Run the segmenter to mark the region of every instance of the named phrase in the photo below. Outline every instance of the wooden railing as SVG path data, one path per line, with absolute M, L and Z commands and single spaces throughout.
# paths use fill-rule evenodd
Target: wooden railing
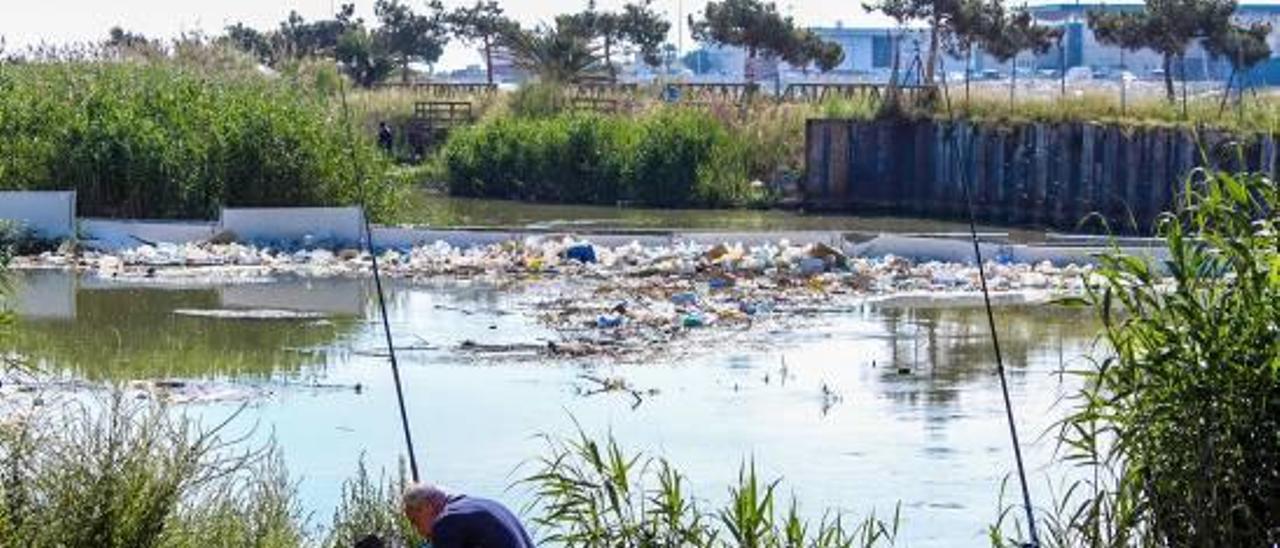
M 639 85 L 635 83 L 607 82 L 586 82 L 573 84 L 570 90 L 570 96 L 576 98 L 602 98 L 615 97 L 619 95 L 635 94 L 639 89 Z
M 793 102 L 821 102 L 832 98 L 855 99 L 864 99 L 874 102 L 881 102 L 888 95 L 888 84 L 856 83 L 791 83 L 786 88 L 781 100 Z M 896 88 L 908 104 L 921 104 L 937 99 L 937 87 L 922 85 L 900 85 Z
M 497 90 L 497 84 L 479 83 L 455 83 L 433 82 L 412 82 L 410 83 L 388 83 L 379 85 L 379 89 L 402 89 L 419 94 L 443 97 L 452 97 L 478 95 L 493 93 Z
M 664 86 L 662 99 L 673 102 L 711 103 L 718 102 L 723 103 L 742 104 L 750 101 L 759 91 L 759 85 L 755 83 L 671 83 Z
M 474 123 L 474 115 L 471 102 L 456 100 L 415 101 L 413 115 L 406 126 L 405 131 L 409 145 L 415 156 L 424 157 L 427 151 L 443 142 L 452 130 Z
M 574 97 L 569 100 L 569 108 L 574 111 L 579 111 L 596 112 L 606 114 L 615 114 L 621 111 L 623 104 L 618 99 L 602 97 Z

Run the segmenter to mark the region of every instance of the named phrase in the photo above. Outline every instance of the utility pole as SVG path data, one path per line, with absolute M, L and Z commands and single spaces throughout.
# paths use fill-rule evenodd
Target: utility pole
M 677 56 L 683 55 L 684 51 L 683 48 L 683 40 L 684 36 L 683 25 L 684 20 L 683 5 L 683 0 L 677 0 L 677 10 L 678 14 L 677 21 Z

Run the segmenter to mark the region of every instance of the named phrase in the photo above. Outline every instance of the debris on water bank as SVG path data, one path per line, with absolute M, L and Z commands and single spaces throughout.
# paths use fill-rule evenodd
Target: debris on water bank
M 603 246 L 569 236 L 537 236 L 491 244 L 459 247 L 441 241 L 404 250 L 386 250 L 378 259 L 388 276 L 407 278 L 443 276 L 538 277 L 566 277 L 596 279 L 674 278 L 697 280 L 716 290 L 732 289 L 740 283 L 767 279 L 779 285 L 796 280 L 815 287 L 878 293 L 927 290 L 977 290 L 977 268 L 970 264 L 931 261 L 917 262 L 890 253 L 872 257 L 856 256 L 852 245 L 837 246 L 833 243 L 793 244 L 786 240 L 750 245 L 728 241 L 711 245 L 677 241 L 668 245 L 642 245 L 637 241 L 617 246 Z M 115 253 L 87 251 L 76 254 L 53 252 L 15 258 L 13 266 L 19 269 L 58 268 L 79 270 L 99 277 L 157 279 L 216 275 L 229 280 L 287 274 L 320 277 L 368 275 L 372 263 L 367 252 L 351 249 L 332 251 L 321 249 L 284 251 L 232 243 L 145 244 Z M 1003 261 L 986 263 L 992 290 L 1042 289 L 1077 291 L 1091 267 L 1072 264 L 1059 267 L 1046 261 L 1034 264 Z

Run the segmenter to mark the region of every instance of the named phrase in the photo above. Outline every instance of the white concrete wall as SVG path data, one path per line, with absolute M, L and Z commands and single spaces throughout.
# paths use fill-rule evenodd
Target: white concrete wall
M 195 221 L 157 221 L 102 219 L 82 219 L 81 224 L 85 239 L 84 244 L 94 248 L 110 251 L 135 247 L 139 245 L 165 242 L 179 244 L 207 240 L 215 234 L 217 227 L 215 223 Z
M 241 242 L 302 245 L 347 246 L 357 247 L 363 244 L 364 223 L 362 211 L 359 207 L 342 207 L 338 208 L 223 208 L 218 231 L 231 231 Z
M 75 206 L 76 200 L 74 191 L 0 191 L 0 220 L 14 221 L 22 224 L 42 238 L 60 239 L 75 237 Z

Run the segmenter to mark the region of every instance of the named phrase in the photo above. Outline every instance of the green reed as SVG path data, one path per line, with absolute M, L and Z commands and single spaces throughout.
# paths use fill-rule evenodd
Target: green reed
M 1158 225 L 1169 257 L 1161 262 L 1111 252 L 1104 256 L 1085 300 L 1101 317 L 1106 354 L 1078 373 L 1085 382 L 1059 432 L 1063 460 L 1077 467 L 1043 511 L 1048 546 L 1271 546 L 1280 541 L 1280 362 L 1280 207 L 1280 186 L 1263 174 L 1198 171 L 1188 178 L 1175 211 L 1163 216 Z
M 612 436 L 598 441 L 579 429 L 575 437 L 563 438 L 544 436 L 548 452 L 531 463 L 533 471 L 521 481 L 535 495 L 529 511 L 547 543 L 570 547 L 622 546 L 639 548 L 672 546 L 761 548 L 766 547 L 864 547 L 893 545 L 897 536 L 898 513 L 887 523 L 873 514 L 848 526 L 841 515 L 825 518 L 815 525 L 803 519 L 794 498 L 784 512 L 776 504 L 779 481 L 762 481 L 752 463 L 741 466 L 737 483 L 729 488 L 729 500 L 723 507 L 706 509 L 686 491 L 687 478 L 664 459 L 626 452 Z
M 228 71 L 205 71 L 174 61 L 69 60 L 8 65 L 0 75 L 0 189 L 77 190 L 80 215 L 164 218 L 216 218 L 219 206 L 353 205 L 366 198 L 374 215 L 383 219 L 393 211 L 402 187 L 386 175 L 388 163 L 365 136 L 353 145 L 363 170 L 355 171 L 347 151 L 349 144 L 340 117 L 335 116 L 329 97 L 296 87 L 286 80 Z M 354 180 L 357 172 L 368 174 L 365 180 Z

